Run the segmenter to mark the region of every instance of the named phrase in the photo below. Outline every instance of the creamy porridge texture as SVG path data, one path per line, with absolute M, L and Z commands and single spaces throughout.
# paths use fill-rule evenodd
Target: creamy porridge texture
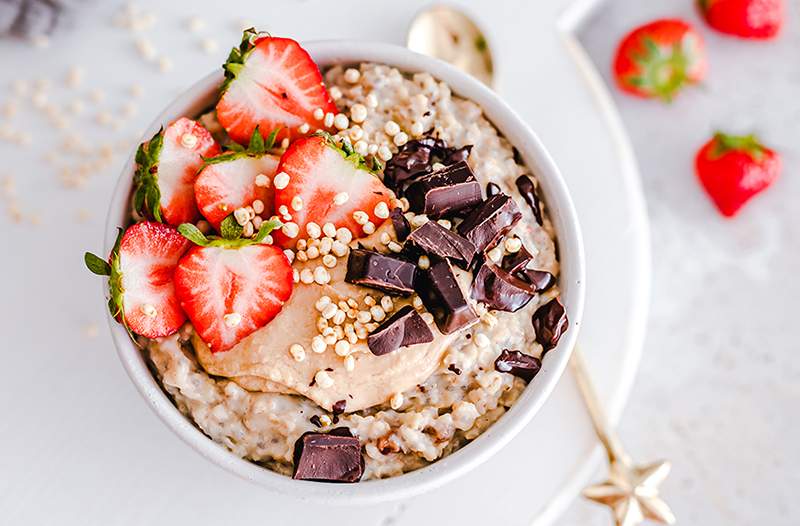
M 326 429 L 346 425 L 363 444 L 367 464 L 363 479 L 386 477 L 412 470 L 450 453 L 485 430 L 513 404 L 527 384 L 521 378 L 495 371 L 494 363 L 503 349 L 520 349 L 537 356 L 542 353 L 530 322 L 532 312 L 559 293 L 555 285 L 515 313 L 485 311 L 478 324 L 459 333 L 437 358 L 432 376 L 403 392 L 393 394 L 375 406 L 355 413 L 338 415 L 338 423 L 332 424 L 333 415 L 302 396 L 276 393 L 258 393 L 245 390 L 235 382 L 211 377 L 199 364 L 189 339 L 177 335 L 149 343 L 147 348 L 159 377 L 182 411 L 191 416 L 204 432 L 242 457 L 261 462 L 278 471 L 291 474 L 294 443 L 305 432 L 320 430 L 310 419 L 317 414 Z M 448 86 L 423 72 L 408 77 L 396 69 L 384 65 L 362 64 L 358 83 L 347 82 L 344 67 L 332 67 L 325 75 L 326 83 L 339 98 L 336 102 L 343 113 L 352 114 L 354 105 L 373 106 L 360 124 L 363 136 L 348 130 L 338 134 L 377 145 L 383 142 L 396 153 L 397 146 L 387 144 L 386 122 L 396 122 L 401 130 L 410 130 L 418 123 L 451 146 L 459 147 L 474 145 L 467 160 L 482 187 L 493 181 L 504 192 L 520 200 L 514 180 L 530 171 L 515 161 L 512 147 L 484 117 L 478 105 L 453 95 Z M 521 202 L 519 207 L 524 217 L 513 230 L 535 256 L 529 266 L 558 275 L 553 233 L 546 216 L 543 227 L 538 225 L 532 211 Z M 360 374 L 357 367 L 351 374 Z
M 136 222 L 123 232 L 107 261 L 87 253 L 86 263 L 93 272 L 109 276 L 110 309 L 135 335 L 156 377 L 179 409 L 209 437 L 237 455 L 296 479 L 348 482 L 397 476 L 447 456 L 484 432 L 513 405 L 541 367 L 540 357 L 554 347 L 569 324 L 559 297 L 559 266 L 554 232 L 532 173 L 475 103 L 452 94 L 449 86 L 426 73 L 407 74 L 385 65 L 368 63 L 330 67 L 322 74 L 295 41 L 248 32 L 226 62 L 226 80 L 214 110 L 175 121 L 141 146 L 137 155 L 132 217 Z M 273 73 L 288 62 L 296 64 L 281 76 Z

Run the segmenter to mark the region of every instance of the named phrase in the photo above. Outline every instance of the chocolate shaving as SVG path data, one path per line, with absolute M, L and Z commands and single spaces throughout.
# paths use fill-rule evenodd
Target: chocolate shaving
M 454 364 L 450 364 L 447 369 L 454 373 L 454 374 L 459 375 L 461 374 L 462 370 Z
M 433 316 L 437 326 L 442 333 L 449 334 L 469 325 L 479 318 L 465 297 L 459 285 L 450 263 L 445 260 L 432 265 L 429 269 L 419 272 L 418 278 L 415 284 L 415 289 L 426 308 Z
M 529 251 L 523 246 L 515 253 L 509 254 L 504 257 L 502 261 L 502 269 L 512 274 L 513 274 L 520 270 L 524 269 L 533 257 Z
M 312 424 L 319 428 L 323 427 L 323 425 L 320 419 L 320 415 L 314 415 L 309 419 Z
M 471 288 L 471 296 L 474 300 L 484 303 L 488 308 L 508 312 L 515 312 L 527 305 L 536 294 L 536 290 L 529 284 L 487 261 L 478 271 Z
M 374 331 L 368 335 L 367 342 L 369 349 L 374 355 L 381 356 L 396 351 L 402 347 L 429 342 L 433 341 L 433 334 L 426 323 L 413 307 L 406 305 L 385 321 Z
M 373 288 L 392 294 L 406 296 L 411 294 L 414 290 L 413 286 L 416 268 L 412 263 L 398 258 L 362 249 L 352 249 L 349 254 L 345 281 L 352 284 Z
M 429 221 L 409 235 L 404 248 L 405 252 L 415 257 L 424 254 L 443 259 L 447 258 L 455 262 L 467 265 L 471 262 L 476 252 L 475 247 L 469 240 L 445 228 L 435 221 Z
M 489 182 L 486 187 L 486 194 L 487 198 L 500 194 L 502 191 L 500 187 L 495 183 L 491 182 Z
M 515 275 L 534 286 L 537 292 L 544 292 L 550 289 L 557 281 L 554 275 L 546 271 L 531 269 L 523 269 L 516 272 Z
M 509 373 L 526 381 L 529 382 L 534 378 L 541 368 L 541 361 L 535 357 L 515 350 L 511 351 L 505 348 L 494 362 L 495 369 L 499 372 Z
M 397 207 L 391 210 L 390 215 L 391 220 L 397 239 L 402 242 L 406 239 L 411 232 L 411 226 L 401 209 Z
M 425 214 L 433 218 L 447 217 L 464 210 L 470 209 L 482 201 L 481 188 L 469 166 L 465 161 L 460 161 L 418 179 L 406 189 L 405 194 L 409 201 L 411 210 L 419 214 Z
M 299 480 L 310 480 L 328 482 L 355 482 L 359 481 L 364 471 L 365 464 L 359 440 L 353 436 L 348 428 L 343 427 L 332 430 L 328 433 L 310 432 L 304 433 L 295 443 L 293 460 L 294 468 L 293 478 Z
M 554 298 L 545 305 L 539 307 L 532 317 L 532 322 L 537 341 L 541 344 L 545 352 L 549 351 L 557 345 L 561 337 L 569 327 L 569 321 L 564 307 L 558 298 Z
M 388 161 L 384 170 L 384 184 L 400 195 L 404 194 L 402 191 L 407 183 L 432 171 L 432 165 L 437 162 L 446 165 L 454 164 L 459 161 L 465 161 L 468 157 L 472 147 L 471 145 L 456 149 L 447 146 L 443 140 L 429 136 L 410 141 L 400 147 L 399 151 Z
M 504 194 L 498 194 L 488 199 L 474 209 L 457 227 L 458 233 L 472 242 L 478 251 L 484 251 L 493 247 L 521 218 L 521 214 L 517 206 L 511 198 Z
M 543 225 L 542 212 L 541 213 L 540 201 L 536 192 L 536 188 L 534 183 L 530 177 L 526 175 L 520 175 L 515 182 L 519 192 L 531 209 L 539 226 Z

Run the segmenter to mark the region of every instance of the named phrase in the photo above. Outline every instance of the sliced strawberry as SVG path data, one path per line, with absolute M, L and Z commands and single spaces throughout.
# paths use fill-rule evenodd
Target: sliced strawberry
M 275 209 L 279 212 L 284 205 L 291 216 L 282 218 L 299 226 L 299 235 L 291 238 L 284 233 L 286 226 L 275 235 L 279 243 L 285 246 L 293 246 L 296 240 L 305 236 L 306 226 L 310 221 L 322 226 L 329 221 L 339 227 L 347 227 L 356 238 L 364 235 L 363 226 L 352 217 L 356 211 L 366 212 L 369 221 L 378 226 L 386 219 L 375 216 L 375 207 L 380 203 L 390 204 L 391 192 L 383 184 L 379 178 L 368 170 L 362 158 L 356 154 L 342 151 L 327 137 L 315 136 L 295 141 L 282 156 L 277 171 L 288 175 L 288 184 L 283 188 L 275 188 Z M 345 199 L 338 204 L 333 201 L 338 195 Z M 301 204 L 299 210 L 294 205 Z
M 748 39 L 768 39 L 773 38 L 779 34 L 785 18 L 785 8 L 783 0 L 698 0 L 702 12 L 709 25 L 720 32 Z
M 265 325 L 274 318 L 291 295 L 293 283 L 292 268 L 285 254 L 273 245 L 254 244 L 239 246 L 212 245 L 195 246 L 180 260 L 174 278 L 176 292 L 181 304 L 197 332 L 213 352 L 222 352 L 231 348 L 248 335 Z
M 150 338 L 167 336 L 177 331 L 187 318 L 180 306 L 173 283 L 173 275 L 179 260 L 190 245 L 189 241 L 172 227 L 156 222 L 141 222 L 131 226 L 120 236 L 107 262 L 89 252 L 85 256 L 86 265 L 96 274 L 110 276 L 110 292 L 109 307 L 113 315 L 133 333 Z
M 297 128 L 305 124 L 314 130 L 323 124 L 312 116 L 318 107 L 325 113 L 336 113 L 337 109 L 323 83 L 319 69 L 305 50 L 294 40 L 260 35 L 251 29 L 244 32 L 241 46 L 233 49 L 224 67 L 226 78 L 221 97 L 216 107 L 217 118 L 233 140 L 243 144 L 247 142 L 257 125 L 266 132 L 281 128 L 279 138 L 295 138 L 302 135 Z
M 220 150 L 210 133 L 202 126 L 189 118 L 180 118 L 158 133 L 149 141 L 140 145 L 136 158 L 135 192 L 134 207 L 140 215 L 173 225 L 196 221 L 199 217 L 194 195 L 194 182 L 204 162 L 203 158 L 217 155 Z
M 279 161 L 278 157 L 268 154 L 257 156 L 238 154 L 223 154 L 220 158 L 212 160 L 201 172 L 195 183 L 195 198 L 202 214 L 211 224 L 218 228 L 224 218 L 238 208 L 251 205 L 254 200 L 261 200 L 265 205 L 265 210 L 271 213 L 273 201 L 273 191 L 271 181 Z M 266 175 L 269 182 L 268 186 L 256 186 L 256 177 L 260 174 Z

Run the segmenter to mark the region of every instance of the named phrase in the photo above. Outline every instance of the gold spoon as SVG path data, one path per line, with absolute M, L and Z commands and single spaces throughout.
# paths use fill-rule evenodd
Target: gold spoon
M 674 524 L 675 517 L 667 505 L 659 496 L 658 488 L 671 469 L 670 462 L 662 461 L 647 465 L 634 465 L 606 417 L 589 375 L 582 352 L 577 346 L 573 352 L 570 363 L 597 436 L 605 450 L 609 461 L 609 477 L 607 481 L 586 488 L 583 493 L 586 498 L 607 506 L 611 509 L 617 526 L 634 526 L 648 519 L 664 524 Z M 446 61 L 491 87 L 494 79 L 492 54 L 484 34 L 466 14 L 452 7 L 441 5 L 434 5 L 416 14 L 408 31 L 407 45 L 411 50 Z

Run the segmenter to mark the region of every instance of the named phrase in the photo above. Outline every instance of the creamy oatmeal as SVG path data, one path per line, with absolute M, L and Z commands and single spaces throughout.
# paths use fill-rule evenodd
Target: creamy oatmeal
M 558 284 L 548 284 L 517 312 L 502 312 L 470 299 L 478 321 L 446 336 L 432 323 L 434 341 L 399 349 L 382 357 L 370 353 L 364 338 L 353 338 L 359 350 L 341 357 L 333 348 L 319 354 L 311 350 L 318 332 L 317 321 L 326 305 L 354 299 L 363 311 L 366 296 L 383 307 L 386 318 L 406 304 L 423 314 L 427 310 L 417 294 L 401 297 L 344 282 L 344 262 L 332 268 L 329 284 L 299 282 L 279 316 L 228 351 L 213 354 L 188 324 L 177 334 L 143 342 L 155 373 L 179 409 L 212 439 L 224 445 L 235 454 L 291 476 L 295 444 L 304 433 L 347 427 L 363 447 L 366 466 L 361 480 L 394 476 L 420 467 L 448 455 L 482 433 L 514 404 L 527 384 L 523 378 L 500 370 L 495 364 L 504 348 L 539 357 L 543 352 L 530 319 L 540 307 L 559 295 Z M 471 147 L 466 161 L 483 191 L 511 195 L 522 217 L 486 258 L 497 263 L 515 257 L 522 248 L 531 256 L 522 266 L 556 276 L 559 272 L 553 231 L 542 204 L 536 202 L 542 225 L 517 188 L 516 179 L 531 172 L 516 160 L 512 147 L 483 115 L 479 106 L 452 94 L 448 86 L 425 73 L 406 75 L 394 68 L 376 64 L 361 64 L 356 68 L 332 67 L 323 75 L 328 89 L 346 122 L 333 122 L 337 137 L 348 140 L 357 153 L 387 162 L 410 142 L 424 135 L 441 139 L 449 148 Z M 399 241 L 391 221 L 387 221 L 360 244 L 389 254 Z M 215 134 L 225 133 L 210 113 L 200 120 Z M 427 219 L 406 210 L 405 216 L 414 230 Z M 459 269 L 461 283 L 466 289 L 476 273 Z M 311 267 L 294 258 L 295 270 Z M 347 250 L 358 246 L 358 241 L 349 241 Z M 346 400 L 344 408 L 335 407 L 338 400 Z M 460 218 L 443 221 L 446 227 Z

